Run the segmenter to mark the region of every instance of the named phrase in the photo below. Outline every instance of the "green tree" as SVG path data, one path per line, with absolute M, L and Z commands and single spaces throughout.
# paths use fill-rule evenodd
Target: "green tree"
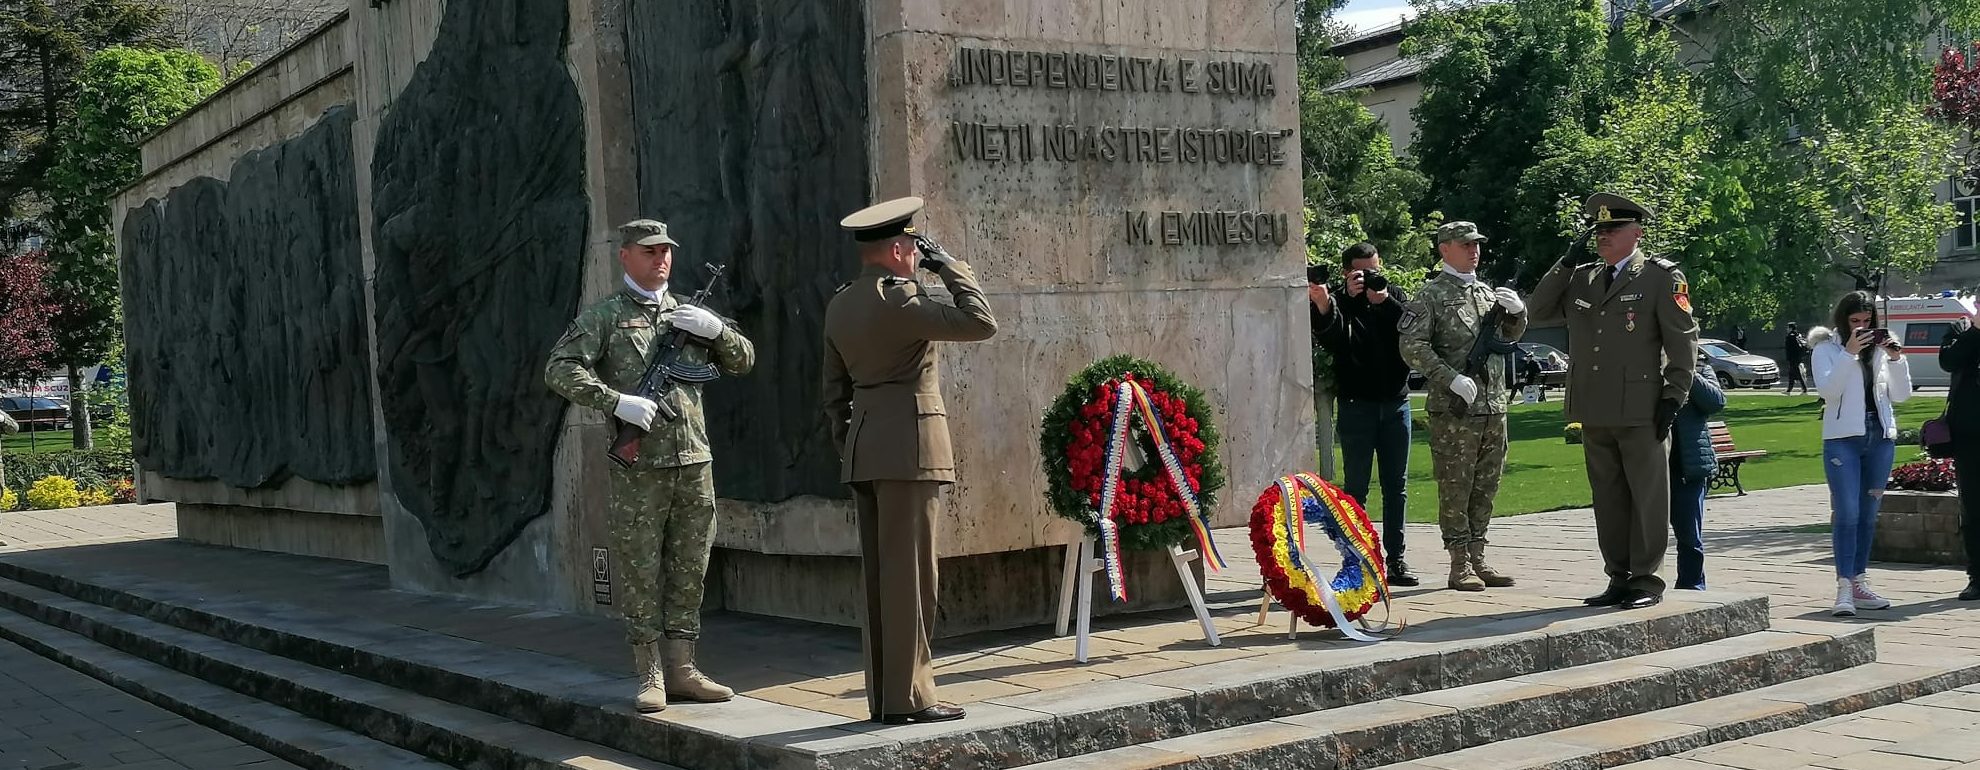
M 79 385 L 79 369 L 101 362 L 119 336 L 120 313 L 115 245 L 112 234 L 111 205 L 117 192 L 137 181 L 141 171 L 139 141 L 219 89 L 219 73 L 200 56 L 186 50 L 150 50 L 114 46 L 90 56 L 77 80 L 79 97 L 76 117 L 59 130 L 57 159 L 48 176 L 51 289 L 59 307 L 53 319 L 60 361 L 68 366 L 76 447 L 90 447 L 86 394 Z
M 1433 192 L 1419 206 L 1419 211 L 1440 210 L 1448 219 L 1473 221 L 1493 239 L 1484 272 L 1501 281 L 1522 273 L 1529 284 L 1538 276 L 1528 265 L 1549 263 L 1561 248 L 1554 238 L 1536 242 L 1529 227 L 1516 227 L 1521 218 L 1511 186 L 1542 160 L 1540 149 L 1548 131 L 1562 125 L 1592 132 L 1603 105 L 1609 104 L 1604 70 L 1606 25 L 1600 12 L 1583 0 L 1516 0 L 1506 3 L 1474 4 L 1457 0 L 1415 0 L 1416 19 L 1409 24 L 1403 54 L 1427 58 L 1419 78 L 1425 95 L 1414 111 L 1418 132 L 1412 148 Z
M 1944 28 L 1973 29 L 1980 18 L 1980 0 L 1744 0 L 1707 5 L 1699 20 L 1717 31 L 1703 79 L 1706 111 L 1721 125 L 1714 157 L 1744 178 L 1751 207 L 1744 227 L 1733 235 L 1749 251 L 1718 251 L 1709 256 L 1757 298 L 1745 310 L 1754 317 L 1769 318 L 1774 313 L 1803 314 L 1826 304 L 1834 290 L 1808 276 L 1839 273 L 1854 277 L 1858 285 L 1876 287 L 1888 271 L 1917 274 L 1935 262 L 1939 235 L 1951 224 L 1950 212 L 1933 191 L 1958 169 L 1949 155 L 1954 134 L 1923 117 L 1932 106 L 1932 60 L 1924 46 Z
M 148 45 L 157 43 L 162 10 L 147 0 L 13 0 L 0 4 L 0 145 L 9 151 L 0 153 L 0 223 L 38 215 L 45 206 L 38 196 L 46 188 L 46 175 L 54 163 L 57 131 L 73 117 L 79 88 L 76 81 L 90 53 L 118 44 Z
M 1396 156 L 1383 123 L 1358 101 L 1358 92 L 1326 90 L 1346 75 L 1343 61 L 1328 51 L 1344 32 L 1330 18 L 1345 0 L 1302 0 L 1297 7 L 1302 161 L 1309 262 L 1333 264 L 1344 247 L 1363 240 L 1374 242 L 1388 261 L 1404 268 L 1427 264 L 1430 242 L 1422 224 L 1412 213 L 1412 204 L 1427 192 L 1427 179 Z

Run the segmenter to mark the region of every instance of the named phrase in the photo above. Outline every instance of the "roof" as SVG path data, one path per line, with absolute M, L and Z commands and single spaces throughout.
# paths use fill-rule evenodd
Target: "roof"
M 1358 31 L 1344 39 L 1330 45 L 1329 52 L 1338 56 L 1400 42 L 1403 37 L 1403 27 L 1408 19 L 1399 19 L 1394 22 L 1364 31 Z
M 1327 87 L 1326 91 L 1335 92 L 1374 86 L 1411 79 L 1420 73 L 1427 63 L 1427 58 L 1419 56 L 1393 59 L 1371 67 Z

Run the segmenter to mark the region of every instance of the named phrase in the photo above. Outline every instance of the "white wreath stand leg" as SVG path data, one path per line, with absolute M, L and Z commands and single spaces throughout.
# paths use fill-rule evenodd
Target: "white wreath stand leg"
M 1345 615 L 1329 585 L 1321 581 L 1318 585 L 1321 590 L 1323 605 L 1333 617 L 1339 630 L 1350 639 L 1365 642 L 1379 642 L 1382 638 L 1370 635 L 1355 627 L 1359 624 L 1364 630 L 1367 626 L 1360 621 L 1349 621 Z M 1264 595 L 1261 600 L 1261 607 L 1256 625 L 1261 626 L 1266 623 L 1271 606 L 1275 601 L 1271 594 L 1268 586 L 1262 586 Z M 1288 639 L 1296 639 L 1300 622 L 1299 615 L 1288 609 L 1289 620 Z
M 1090 536 L 1077 543 L 1067 543 L 1055 634 L 1062 637 L 1067 633 L 1069 623 L 1076 616 L 1073 604 L 1077 600 L 1075 660 L 1084 664 L 1088 659 L 1092 607 L 1093 575 L 1105 569 L 1101 560 L 1095 557 L 1096 543 Z M 1211 646 L 1221 646 L 1221 640 L 1214 626 L 1201 591 L 1193 579 L 1188 563 L 1201 557 L 1197 550 L 1186 551 L 1172 544 L 1168 549 L 1168 555 L 1183 585 L 1207 643 Z

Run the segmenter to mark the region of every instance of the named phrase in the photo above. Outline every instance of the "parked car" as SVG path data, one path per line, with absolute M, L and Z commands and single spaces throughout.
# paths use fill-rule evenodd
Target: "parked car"
M 1716 339 L 1700 339 L 1697 343 L 1724 390 L 1742 387 L 1761 388 L 1770 387 L 1780 380 L 1780 366 L 1772 359 L 1750 353 L 1729 342 Z
M 23 431 L 66 430 L 71 428 L 69 411 L 67 406 L 51 398 L 34 396 L 0 397 L 0 411 L 4 411 L 19 423 Z

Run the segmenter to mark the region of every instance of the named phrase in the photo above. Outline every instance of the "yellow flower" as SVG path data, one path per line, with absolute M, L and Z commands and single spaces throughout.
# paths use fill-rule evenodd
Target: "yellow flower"
M 35 482 L 29 489 L 26 496 L 29 507 L 36 509 L 45 510 L 77 507 L 81 501 L 81 494 L 76 483 L 72 480 L 58 475 L 50 475 Z

